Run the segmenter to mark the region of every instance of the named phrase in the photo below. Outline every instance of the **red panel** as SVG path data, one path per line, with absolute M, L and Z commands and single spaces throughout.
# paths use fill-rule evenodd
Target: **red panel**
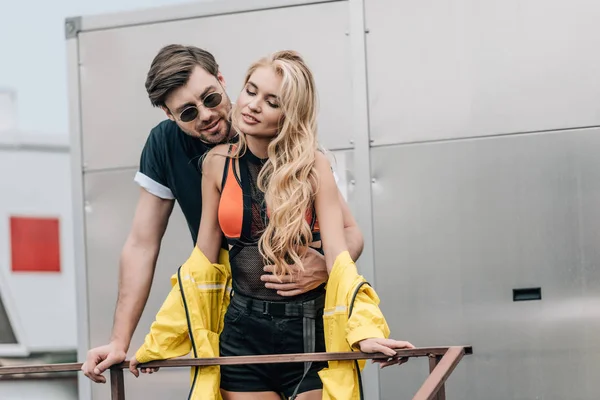
M 12 272 L 60 272 L 60 253 L 59 230 L 59 220 L 56 218 L 40 218 L 18 217 L 10 217 L 11 243 Z

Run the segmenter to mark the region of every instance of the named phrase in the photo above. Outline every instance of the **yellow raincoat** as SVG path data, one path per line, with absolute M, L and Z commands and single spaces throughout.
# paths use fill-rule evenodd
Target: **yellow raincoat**
M 196 246 L 190 257 L 171 279 L 172 289 L 159 311 L 143 344 L 136 353 L 136 359 L 141 363 L 185 356 L 191 352 L 195 358 L 219 357 L 219 335 L 223 328 L 223 319 L 230 300 L 231 275 L 227 252 L 222 250 L 219 257 L 220 264 L 212 264 Z M 358 341 L 368 338 L 382 338 L 390 336 L 388 326 L 378 306 L 379 300 L 374 290 L 366 285 L 363 277 L 358 274 L 356 267 L 347 251 L 337 257 L 330 275 L 327 287 L 324 314 L 324 329 L 327 352 L 339 352 L 356 350 Z M 319 372 L 323 385 L 323 399 L 360 400 L 360 384 L 357 366 L 364 367 L 365 362 L 343 361 L 332 361 L 328 367 Z M 220 371 L 218 365 L 191 369 L 190 400 L 220 400 Z M 352 313 L 348 319 L 350 309 Z

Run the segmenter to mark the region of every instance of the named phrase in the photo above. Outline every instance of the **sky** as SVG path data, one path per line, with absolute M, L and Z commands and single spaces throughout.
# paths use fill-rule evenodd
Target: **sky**
M 153 7 L 186 3 L 191 0 L 19 0 L 0 0 L 0 89 L 10 89 L 16 91 L 17 101 L 17 127 L 22 132 L 39 135 L 68 135 L 68 112 L 66 51 L 64 29 L 65 18 L 73 16 L 91 15 Z

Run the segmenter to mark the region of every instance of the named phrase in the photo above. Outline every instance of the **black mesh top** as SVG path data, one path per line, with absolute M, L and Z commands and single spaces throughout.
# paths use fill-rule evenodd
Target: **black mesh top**
M 230 246 L 230 262 L 232 273 L 232 285 L 234 291 L 248 297 L 271 301 L 296 301 L 309 300 L 317 297 L 324 292 L 325 288 L 324 284 L 306 293 L 292 297 L 284 297 L 277 294 L 276 290 L 266 288 L 264 283 L 260 278 L 265 273 L 263 269 L 266 264 L 265 260 L 260 253 L 258 246 L 258 242 L 268 223 L 264 193 L 257 187 L 257 178 L 266 160 L 258 158 L 247 149 L 244 155 L 239 158 L 239 168 L 241 177 L 237 177 L 236 168 L 233 168 L 235 178 L 242 188 L 244 205 L 242 233 L 240 239 L 228 239 Z M 321 240 L 316 234 L 314 240 Z M 229 170 L 226 162 L 225 173 Z M 226 177 L 230 179 L 234 177 Z

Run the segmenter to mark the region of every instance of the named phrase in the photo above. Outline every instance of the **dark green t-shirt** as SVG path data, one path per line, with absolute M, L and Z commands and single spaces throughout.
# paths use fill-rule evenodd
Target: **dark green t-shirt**
M 152 129 L 143 149 L 141 156 L 139 170 L 135 177 L 135 181 L 150 193 L 164 199 L 176 199 L 186 219 L 194 244 L 196 240 L 201 216 L 202 205 L 200 159 L 203 155 L 214 147 L 186 134 L 172 120 L 165 120 Z

